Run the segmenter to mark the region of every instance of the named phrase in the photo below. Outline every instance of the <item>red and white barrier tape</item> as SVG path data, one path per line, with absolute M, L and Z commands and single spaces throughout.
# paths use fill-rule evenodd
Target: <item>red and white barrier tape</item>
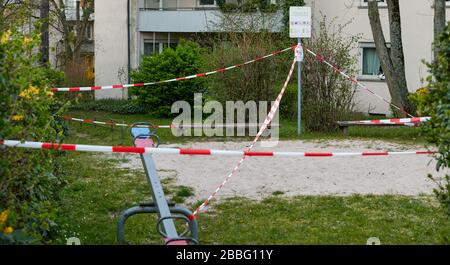
M 346 153 L 342 152 L 289 152 L 267 151 L 243 151 L 208 149 L 193 149 L 171 148 L 162 148 L 123 146 L 109 146 L 93 145 L 71 144 L 62 144 L 42 142 L 37 142 L 27 141 L 23 142 L 15 140 L 1 140 L 0 145 L 22 148 L 39 149 L 66 151 L 101 152 L 104 153 L 128 153 L 141 154 L 145 153 L 152 154 L 167 154 L 184 155 L 203 156 L 207 155 L 214 156 L 237 156 L 274 157 L 332 157 L 343 156 L 347 157 L 352 156 L 381 156 L 404 155 L 429 155 L 437 153 L 433 151 L 412 151 L 390 152 L 350 152 Z
M 295 57 L 292 63 L 291 67 L 286 80 L 280 92 L 270 110 L 263 124 L 260 129 L 255 138 L 247 150 L 241 152 L 242 157 L 241 158 L 231 172 L 217 188 L 193 213 L 194 216 L 198 214 L 203 208 L 207 206 L 212 198 L 220 191 L 233 175 L 235 175 L 237 171 L 243 163 L 247 157 L 249 153 L 252 153 L 251 150 L 272 120 L 278 108 L 284 93 L 289 82 L 292 76 L 293 72 L 295 68 L 296 62 Z M 266 155 L 273 155 L 275 154 L 270 152 Z
M 370 89 L 365 85 L 361 83 L 355 78 L 352 77 L 347 74 L 341 69 L 326 60 L 325 57 L 318 53 L 314 53 L 314 52 L 307 48 L 306 47 L 307 52 L 314 56 L 319 61 L 324 63 L 330 67 L 334 69 L 334 71 L 340 74 L 346 78 L 348 80 L 370 93 L 383 101 L 411 118 L 415 118 L 414 116 L 407 112 L 402 108 L 401 108 L 385 98 L 379 95 Z
M 112 121 L 98 121 L 90 119 L 86 119 L 76 118 L 68 116 L 63 116 L 64 120 L 82 122 L 82 123 L 95 124 L 111 126 L 124 127 L 130 127 L 132 126 L 149 128 L 156 129 L 170 129 L 175 128 L 182 129 L 189 128 L 187 129 L 196 128 L 214 129 L 217 128 L 231 128 L 254 127 L 259 127 L 261 124 L 251 123 L 247 123 L 225 124 L 216 124 L 212 125 L 196 124 L 182 124 L 178 126 L 174 124 L 168 125 L 143 125 L 137 124 L 139 125 L 133 125 L 122 123 L 116 123 Z M 269 124 L 273 127 L 278 127 L 278 124 Z
M 418 117 L 414 118 L 401 118 L 391 119 L 373 120 L 369 120 L 349 121 L 344 121 L 341 123 L 350 124 L 354 124 L 361 125 L 359 124 L 370 125 L 384 124 L 393 125 L 409 125 L 413 126 L 426 121 L 430 120 L 431 117 Z
M 88 91 L 103 90 L 116 89 L 120 89 L 134 87 L 139 87 L 173 82 L 187 80 L 212 75 L 218 73 L 222 73 L 229 70 L 237 68 L 271 57 L 285 52 L 291 50 L 297 46 L 295 45 L 288 48 L 276 51 L 264 56 L 258 57 L 252 60 L 246 62 L 223 68 L 204 73 L 200 73 L 182 77 L 159 81 L 142 83 L 128 84 L 122 84 L 103 86 L 76 87 L 52 88 L 52 91 L 57 92 L 69 92 Z

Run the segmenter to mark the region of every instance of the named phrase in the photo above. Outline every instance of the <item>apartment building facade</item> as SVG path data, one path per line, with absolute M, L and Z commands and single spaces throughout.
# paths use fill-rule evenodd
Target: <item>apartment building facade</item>
M 95 77 L 94 74 L 95 47 L 94 34 L 94 23 L 95 19 L 94 14 L 91 14 L 87 22 L 84 40 L 80 47 L 80 53 L 81 59 L 77 64 L 77 74 L 85 76 L 85 79 L 90 82 L 94 82 Z M 64 51 L 65 45 L 61 31 L 62 26 L 57 19 L 54 23 L 58 29 L 52 26 L 49 29 L 49 36 L 50 48 L 49 52 L 50 62 L 55 68 L 63 68 L 64 60 L 61 56 Z M 82 7 L 84 4 L 84 0 L 64 0 L 64 8 L 67 25 L 69 25 L 70 31 L 75 33 L 74 29 L 78 19 L 81 20 L 83 16 L 83 11 Z M 55 5 L 50 5 L 51 10 L 55 8 Z M 75 73 L 66 73 L 68 76 Z
M 129 70 L 138 67 L 143 56 L 161 51 L 166 47 L 176 45 L 180 38 L 186 38 L 198 32 L 213 32 L 217 30 L 212 27 L 220 16 L 217 0 L 95 0 L 95 23 L 94 28 L 96 44 L 95 49 L 95 83 L 99 85 L 129 82 Z M 332 19 L 336 16 L 336 24 L 344 24 L 351 20 L 350 24 L 343 30 L 345 34 L 358 34 L 362 36 L 352 54 L 358 58 L 358 79 L 364 82 L 377 93 L 385 97 L 390 98 L 386 82 L 382 79 L 382 74 L 375 48 L 368 16 L 367 0 L 305 0 L 306 5 L 312 7 L 314 24 L 313 31 L 317 30 L 317 22 L 323 14 Z M 406 71 L 409 89 L 412 93 L 423 85 L 423 79 L 428 75 L 427 68 L 421 61 L 432 61 L 433 23 L 433 0 L 400 0 Z M 357 109 L 362 112 L 381 113 L 385 114 L 389 113 L 389 106 L 363 91 L 357 91 L 356 96 Z M 384 0 L 379 2 L 382 25 L 388 43 L 389 39 L 388 11 Z M 127 90 L 115 90 L 113 91 L 96 91 L 96 98 L 127 98 Z M 447 17 L 450 18 L 450 1 L 448 1 Z M 279 16 L 279 22 L 281 30 L 281 16 Z

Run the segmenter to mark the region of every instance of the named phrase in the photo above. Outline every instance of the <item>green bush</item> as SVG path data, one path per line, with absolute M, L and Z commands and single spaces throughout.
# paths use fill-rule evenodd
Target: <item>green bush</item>
M 203 66 L 203 56 L 204 50 L 196 43 L 189 41 L 181 41 L 175 49 L 167 48 L 161 53 L 145 57 L 137 70 L 132 72 L 131 75 L 133 82 L 147 82 L 171 79 L 199 73 Z M 150 113 L 156 116 L 171 116 L 171 106 L 175 101 L 183 100 L 189 102 L 192 106 L 195 92 L 201 93 L 204 89 L 204 78 L 197 78 L 189 80 L 160 84 L 144 87 L 139 87 L 131 89 L 131 94 L 137 96 L 137 100 L 140 105 L 146 107 Z
M 29 36 L 15 29 L 0 33 L 0 139 L 10 139 L 44 141 L 53 141 L 63 139 L 62 123 L 57 117 L 61 116 L 64 110 L 61 103 L 57 101 L 50 90 L 50 84 L 57 82 L 63 77 L 61 73 L 40 67 L 36 52 L 40 39 L 38 30 Z M 0 243 L 15 243 L 45 242 L 52 239 L 56 232 L 56 223 L 58 190 L 63 183 L 58 162 L 58 153 L 38 150 L 29 150 L 0 146 L 0 213 L 2 217 L 0 221 Z
M 412 97 L 418 108 L 418 113 L 422 116 L 431 116 L 431 120 L 423 124 L 420 128 L 425 135 L 428 142 L 438 147 L 437 166 L 438 170 L 450 167 L 450 22 L 433 46 L 438 50 L 438 55 L 433 63 L 428 64 L 431 74 L 428 78 L 429 85 L 425 88 L 420 89 Z M 441 179 L 434 178 L 430 176 L 438 184 L 438 188 L 434 192 L 450 216 L 450 177 L 448 175 Z
M 297 87 L 298 89 L 297 83 L 291 81 L 291 82 L 287 87 L 283 96 L 282 102 L 280 105 L 280 116 L 284 118 L 292 120 L 296 118 L 297 116 Z M 277 88 L 277 89 L 279 93 L 279 88 Z
M 302 65 L 302 118 L 305 123 L 305 130 L 312 132 L 330 132 L 337 131 L 338 127 L 335 121 L 346 120 L 353 111 L 354 107 L 354 101 L 353 101 L 355 90 L 351 82 L 344 78 L 330 67 L 315 58 L 305 51 L 305 59 Z M 353 76 L 356 72 L 355 68 L 356 62 L 356 57 L 351 55 L 351 51 L 358 46 L 358 35 L 349 36 L 344 33 L 345 25 L 336 24 L 334 19 L 328 21 L 324 15 L 319 24 L 319 33 L 304 41 L 304 45 L 311 50 L 321 54 L 330 62 L 345 70 L 348 75 Z
M 239 68 L 222 74 L 218 74 L 208 78 L 208 93 L 211 98 L 220 102 L 225 106 L 227 101 L 244 101 L 242 102 L 254 101 L 258 104 L 262 101 L 270 102 L 274 100 L 280 91 L 288 73 L 289 67 L 293 59 L 292 52 L 286 52 Z M 286 47 L 285 43 L 279 34 L 274 34 L 267 31 L 261 31 L 255 34 L 253 26 L 244 24 L 244 18 L 235 16 L 223 16 L 220 25 L 220 29 L 227 31 L 216 35 L 211 41 L 214 47 L 208 56 L 207 65 L 207 69 L 218 69 L 253 59 Z
M 149 113 L 149 109 L 143 106 L 138 104 L 139 103 L 135 100 L 111 99 L 101 99 L 95 100 L 86 101 L 75 104 L 70 107 L 71 110 L 92 111 L 102 111 L 120 114 L 145 114 Z

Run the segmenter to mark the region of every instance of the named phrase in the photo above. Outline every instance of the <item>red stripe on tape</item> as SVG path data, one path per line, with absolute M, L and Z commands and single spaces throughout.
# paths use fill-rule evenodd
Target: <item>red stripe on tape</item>
M 244 151 L 244 155 L 247 156 L 272 156 L 274 155 L 273 152 L 256 152 L 248 151 Z
M 89 123 L 93 123 L 95 121 L 91 120 L 84 120 L 84 122 Z
M 178 81 L 186 80 L 186 78 L 184 77 L 180 77 L 175 79 Z
M 199 73 L 201 74 L 196 74 L 197 77 L 204 77 L 207 75 L 204 73 Z
M 144 83 L 138 83 L 133 85 L 136 87 L 139 87 L 144 86 Z
M 188 216 L 188 218 L 191 222 L 192 221 L 196 219 L 195 215 L 191 214 Z
M 113 146 L 112 149 L 113 152 L 119 152 L 136 153 L 145 153 L 145 148 L 141 147 L 129 147 L 117 146 Z
M 423 154 L 434 154 L 437 152 L 427 151 L 417 151 L 416 154 L 420 154 L 418 155 Z
M 420 118 L 411 118 L 411 122 L 413 123 L 417 123 L 420 122 Z
M 316 59 L 321 62 L 323 62 L 325 60 L 324 56 L 320 55 L 321 54 L 316 54 Z
M 217 72 L 224 72 L 227 70 L 225 68 L 221 68 L 217 70 L 215 71 Z
M 396 123 L 400 123 L 400 119 L 390 119 L 390 122 Z
M 52 88 L 51 91 L 58 91 L 58 88 Z
M 93 86 L 92 85 L 91 90 L 100 90 L 103 88 L 100 86 Z
M 120 85 L 113 85 L 112 88 L 123 88 L 123 85 L 119 84 Z
M 326 153 L 305 153 L 304 156 L 309 157 L 318 157 L 329 156 L 333 156 L 333 153 L 328 153 L 328 152 Z
M 76 145 L 72 144 L 65 144 L 47 143 L 43 143 L 42 145 L 42 149 L 46 149 L 61 150 L 72 151 L 76 150 Z
M 207 149 L 202 149 L 198 150 L 192 149 L 180 149 L 180 154 L 183 155 L 211 155 L 211 151 Z
M 388 152 L 363 152 L 362 155 L 365 156 L 380 156 L 389 155 Z
M 70 90 L 68 91 L 80 91 L 80 88 L 78 87 L 73 87 L 68 89 Z
M 355 84 L 359 82 L 355 79 L 356 78 L 350 77 L 349 80 L 354 83 L 355 83 Z

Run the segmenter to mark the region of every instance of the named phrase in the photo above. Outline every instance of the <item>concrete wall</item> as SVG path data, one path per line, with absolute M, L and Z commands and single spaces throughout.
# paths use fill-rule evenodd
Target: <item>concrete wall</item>
M 128 65 L 127 22 L 127 0 L 95 0 L 95 23 L 94 27 L 95 39 L 95 81 L 96 85 L 107 85 L 128 82 L 127 70 Z M 97 99 L 104 98 L 127 98 L 127 91 L 120 89 L 114 90 L 96 91 L 95 95 Z
M 433 0 L 400 0 L 402 27 L 402 34 L 404 49 L 406 69 L 406 76 L 408 84 L 408 88 L 412 93 L 423 85 L 422 81 L 427 75 L 427 69 L 421 60 L 432 61 L 433 25 Z M 344 24 L 349 21 L 353 20 L 351 24 L 344 29 L 345 34 L 362 34 L 361 42 L 373 42 L 373 39 L 368 14 L 368 9 L 362 5 L 360 0 L 306 0 L 307 4 L 313 8 L 313 15 L 315 20 L 321 19 L 321 13 L 325 15 L 329 18 L 338 17 L 336 23 Z M 389 106 L 383 102 L 364 91 L 358 91 L 356 99 L 359 110 L 366 112 L 370 108 L 372 112 L 389 113 Z M 369 81 L 362 81 L 377 93 L 390 99 L 388 89 L 385 81 Z M 387 8 L 380 6 L 380 16 L 386 40 L 390 40 Z M 360 57 L 359 49 L 355 49 L 352 55 Z M 450 19 L 450 9 L 448 6 L 447 11 L 447 19 Z M 315 25 L 317 28 L 317 21 Z

